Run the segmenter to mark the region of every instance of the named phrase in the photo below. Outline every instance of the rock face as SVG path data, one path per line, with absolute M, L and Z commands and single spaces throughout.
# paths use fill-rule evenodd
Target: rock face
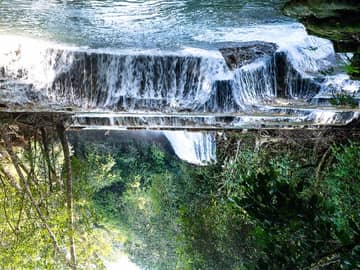
M 263 59 L 269 57 L 273 56 L 278 47 L 276 44 L 259 41 L 252 41 L 250 42 L 244 42 L 230 45 L 225 48 L 221 48 L 219 49 L 225 60 L 227 65 L 231 70 L 239 68 L 243 66 L 254 62 L 254 61 Z
M 319 83 L 311 78 L 306 78 L 295 69 L 286 53 L 282 51 L 278 51 L 278 46 L 274 43 L 259 41 L 252 41 L 250 42 L 242 42 L 223 45 L 223 47 L 219 49 L 226 63 L 230 70 L 237 70 L 241 73 L 241 68 L 251 64 L 255 65 L 262 62 L 268 62 L 270 71 L 268 71 L 273 73 L 275 79 L 274 84 L 276 96 L 282 98 L 295 98 L 299 97 L 306 98 L 314 96 L 320 89 Z M 229 99 L 225 95 L 225 88 L 221 88 L 221 96 L 217 94 L 217 100 L 225 100 Z M 257 79 L 261 80 L 261 75 Z M 212 104 L 210 107 L 214 107 Z
M 274 57 L 275 66 L 276 82 L 277 96 L 283 98 L 310 98 L 316 95 L 320 91 L 321 87 L 320 78 L 304 77 L 291 63 L 291 61 L 288 56 L 285 52 L 279 51 L 281 52 L 276 52 Z M 302 91 L 298 91 L 299 88 Z
M 291 0 L 283 8 L 285 15 L 299 19 L 305 26 L 309 33 L 332 40 L 336 51 L 341 52 L 353 52 L 354 56 L 347 70 L 352 79 L 360 80 L 360 16 L 360 0 Z
M 360 1 L 356 0 L 291 0 L 283 8 L 285 15 L 299 19 L 306 27 L 309 33 L 332 40 L 334 43 L 335 49 L 340 52 L 355 52 L 358 50 L 360 42 Z

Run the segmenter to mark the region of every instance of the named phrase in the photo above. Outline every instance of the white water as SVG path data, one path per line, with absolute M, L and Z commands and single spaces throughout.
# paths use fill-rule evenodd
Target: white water
M 75 49 L 75 47 L 66 46 L 49 42 L 29 38 L 20 36 L 4 35 L 0 37 L 0 66 L 4 67 L 7 75 L 11 77 L 20 79 L 22 82 L 36 85 L 39 88 L 46 88 L 55 80 L 56 75 L 66 70 L 73 61 L 70 54 L 63 54 L 57 59 L 57 51 L 67 49 L 65 50 Z
M 196 39 L 202 41 L 207 40 L 211 42 L 237 42 L 252 41 L 256 40 L 276 43 L 279 47 L 278 51 L 286 54 L 288 60 L 302 77 L 307 78 L 311 78 L 318 72 L 329 68 L 334 65 L 336 55 L 332 43 L 328 40 L 308 35 L 303 25 L 298 23 L 293 23 L 289 24 L 282 24 L 260 25 L 235 28 L 225 28 L 209 29 L 202 34 L 197 36 Z M 301 87 L 303 86 L 294 84 L 294 76 L 289 72 L 286 74 L 287 90 L 291 97 L 298 97 L 302 92 Z
M 164 131 L 163 133 L 171 144 L 177 156 L 181 159 L 190 163 L 198 165 L 205 165 L 216 161 L 216 145 L 215 140 L 213 134 L 209 133 L 199 132 L 175 131 Z
M 116 261 L 106 262 L 105 261 L 105 265 L 107 270 L 141 270 L 141 268 L 135 264 L 131 262 L 128 258 L 121 254 L 122 255 L 118 255 L 118 259 Z
M 242 109 L 246 110 L 248 104 L 255 105 L 267 100 L 271 98 L 276 96 L 275 81 L 275 73 L 273 59 L 270 58 L 260 61 L 244 66 L 239 69 L 234 71 L 234 79 L 232 83 L 233 90 L 233 94 L 236 102 Z
M 216 92 L 217 81 L 229 81 L 230 92 L 227 102 L 235 104 L 244 111 L 250 110 L 251 106 L 270 101 L 277 96 L 274 63 L 271 57 L 263 59 L 234 71 L 229 70 L 219 51 L 212 49 L 208 50 L 188 47 L 176 51 L 140 50 L 91 49 L 67 46 L 16 36 L 1 35 L 0 48 L 0 66 L 4 67 L 5 75 L 16 82 L 30 85 L 33 92 L 37 92 L 40 97 L 44 97 L 44 103 L 59 103 L 65 106 L 77 106 L 89 109 L 104 108 L 129 111 L 148 110 L 176 111 L 181 110 L 204 111 L 234 111 L 234 106 L 229 104 L 216 104 L 216 108 L 208 108 Z M 333 65 L 335 60 L 335 53 L 331 43 L 323 39 L 308 36 L 301 25 L 289 24 L 290 25 L 258 26 L 245 35 L 244 29 L 232 29 L 231 35 L 227 32 L 219 36 L 219 30 L 208 37 L 211 41 L 243 41 L 259 39 L 266 41 L 274 41 L 280 46 L 278 52 L 284 52 L 291 68 L 285 73 L 286 93 L 293 98 L 308 97 L 311 85 L 303 79 L 311 79 L 321 70 L 325 70 Z M 344 88 L 344 84 L 334 79 L 330 88 L 339 91 Z M 322 92 L 328 91 L 329 83 L 322 86 Z
M 351 80 L 343 73 L 330 76 L 324 76 L 317 93 L 311 93 L 314 83 L 319 71 L 327 70 L 335 64 L 336 56 L 332 45 L 329 41 L 308 35 L 300 24 L 284 24 L 280 25 L 225 29 L 205 30 L 203 35 L 196 36 L 199 40 L 207 38 L 208 42 L 217 43 L 260 40 L 278 43 L 279 51 L 285 54 L 288 67 L 284 75 L 286 90 L 290 106 L 276 107 L 271 106 L 277 95 L 276 67 L 272 56 L 263 58 L 233 71 L 228 68 L 220 52 L 214 48 L 205 49 L 186 47 L 174 51 L 146 50 L 93 49 L 57 44 L 18 36 L 0 35 L 0 68 L 3 67 L 3 77 L 0 86 L 3 90 L 0 99 L 1 103 L 15 102 L 22 104 L 33 101 L 29 98 L 35 95 L 37 99 L 35 105 L 77 106 L 82 110 L 105 110 L 131 112 L 139 115 L 136 121 L 131 117 L 111 118 L 109 123 L 111 127 L 132 126 L 153 127 L 157 125 L 164 127 L 210 127 L 255 127 L 268 124 L 281 126 L 285 123 L 328 124 L 345 124 L 359 116 L 356 112 L 341 112 L 329 109 L 297 109 L 291 106 L 292 100 L 313 97 L 314 102 L 322 98 L 329 99 L 337 92 L 345 91 L 359 95 L 360 84 Z M 165 134 L 179 157 L 191 163 L 202 164 L 216 160 L 214 141 L 210 134 L 173 131 Z M 165 116 L 152 119 L 139 114 L 150 111 L 162 112 Z M 220 112 L 238 116 L 233 119 L 224 121 L 222 117 L 212 115 Z M 189 115 L 184 114 L 180 117 L 169 115 L 185 111 Z M 254 113 L 267 114 L 262 116 L 250 115 Z M 239 116 L 240 112 L 246 116 Z
M 332 98 L 338 94 L 343 94 L 351 96 L 355 98 L 359 101 L 360 99 L 360 81 L 350 80 L 348 75 L 343 73 L 332 75 L 333 76 L 328 76 L 322 86 L 319 92 L 314 98 L 314 103 L 317 104 L 319 100 L 328 100 Z

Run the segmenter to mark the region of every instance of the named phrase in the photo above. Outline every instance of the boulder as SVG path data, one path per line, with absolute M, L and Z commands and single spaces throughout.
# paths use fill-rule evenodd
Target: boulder
M 254 62 L 262 58 L 273 57 L 278 47 L 276 44 L 267 42 L 259 41 L 252 41 L 250 42 L 243 42 L 231 44 L 227 44 L 226 46 L 219 49 L 226 62 L 226 63 L 231 70 L 236 69 Z

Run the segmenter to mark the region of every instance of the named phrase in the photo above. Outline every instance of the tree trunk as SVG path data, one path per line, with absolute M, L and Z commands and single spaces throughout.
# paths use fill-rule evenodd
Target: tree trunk
M 62 255 L 61 258 L 72 268 L 72 263 L 67 260 L 66 256 L 60 247 L 58 243 L 55 235 L 49 225 L 46 219 L 42 213 L 41 210 L 32 193 L 27 180 L 21 169 L 20 163 L 17 156 L 13 151 L 10 141 L 6 134 L 3 133 L 2 136 L 5 142 L 5 148 L 10 158 L 19 178 L 22 183 L 25 193 L 29 199 L 37 214 L 48 233 L 53 243 L 55 249 L 58 254 Z M 19 191 L 23 190 L 15 184 L 15 181 L 11 181 L 11 176 L 9 179 L 11 184 Z
M 65 132 L 65 128 L 63 123 L 59 123 L 57 126 L 57 132 L 61 142 L 64 155 L 65 162 L 66 182 L 66 194 L 67 208 L 69 224 L 69 230 L 70 252 L 72 267 L 72 269 L 77 269 L 76 264 L 76 254 L 75 250 L 74 231 L 75 231 L 74 226 L 73 200 L 73 181 L 71 164 L 70 153 L 68 143 Z

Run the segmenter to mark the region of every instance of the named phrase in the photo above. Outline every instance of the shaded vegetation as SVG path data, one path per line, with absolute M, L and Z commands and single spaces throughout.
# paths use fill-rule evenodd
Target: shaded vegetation
M 299 19 L 305 26 L 310 33 L 322 37 L 332 40 L 334 43 L 336 50 L 340 52 L 356 52 L 359 45 L 359 37 L 360 33 L 359 28 L 359 22 L 360 6 L 358 0 L 314 0 L 310 1 L 306 0 L 288 0 L 283 9 L 285 15 Z
M 74 170 L 66 160 L 70 161 L 70 151 L 63 127 L 61 122 L 43 126 L 20 124 L 15 125 L 1 124 L 0 143 L 0 203 L 1 207 L 0 212 L 0 269 L 104 269 L 103 257 L 108 256 L 111 242 L 106 235 L 94 230 L 97 218 L 88 199 L 91 192 L 78 192 L 84 188 L 80 185 L 90 178 L 98 179 L 102 177 L 100 167 L 80 175 L 75 171 L 75 177 L 71 176 Z M 58 130 L 54 127 L 58 123 Z M 108 178 L 101 178 L 101 182 Z
M 357 131 L 319 131 L 269 132 L 227 133 L 218 138 L 218 163 L 205 167 L 196 167 L 182 162 L 163 151 L 157 144 L 130 146 L 123 148 L 110 147 L 105 144 L 89 144 L 85 141 L 71 150 L 72 196 L 74 221 L 70 223 L 71 215 L 69 211 L 65 157 L 70 155 L 63 151 L 64 144 L 60 142 L 56 129 L 32 127 L 21 130 L 17 126 L 2 126 L 0 180 L 0 269 L 105 269 L 104 261 L 117 249 L 128 256 L 143 269 L 355 269 L 360 267 L 360 163 L 360 148 Z M 75 261 L 69 255 L 73 245 Z M 352 141 L 345 139 L 353 133 Z
M 330 104 L 336 106 L 348 106 L 352 108 L 356 108 L 358 105 L 358 101 L 356 100 L 355 93 L 351 94 L 348 93 L 348 92 L 342 91 L 344 92 L 334 93 L 332 98 L 330 100 Z
M 254 135 L 235 135 L 237 144 L 229 143 L 223 150 L 223 157 L 217 164 L 204 168 L 195 168 L 183 165 L 164 166 L 161 172 L 151 173 L 142 181 L 140 176 L 130 177 L 120 195 L 116 190 L 105 189 L 98 192 L 95 198 L 107 217 L 115 216 L 116 222 L 132 236 L 127 239 L 125 246 L 134 261 L 146 269 L 340 269 L 353 269 L 359 266 L 359 239 L 358 228 L 360 224 L 358 199 L 359 179 L 359 161 L 360 144 L 352 143 L 339 146 L 320 142 L 299 145 L 290 139 L 272 140 L 254 139 Z
M 350 65 L 346 66 L 346 71 L 351 77 L 353 79 L 359 80 L 360 78 L 360 50 L 359 48 L 352 58 L 351 61 Z

